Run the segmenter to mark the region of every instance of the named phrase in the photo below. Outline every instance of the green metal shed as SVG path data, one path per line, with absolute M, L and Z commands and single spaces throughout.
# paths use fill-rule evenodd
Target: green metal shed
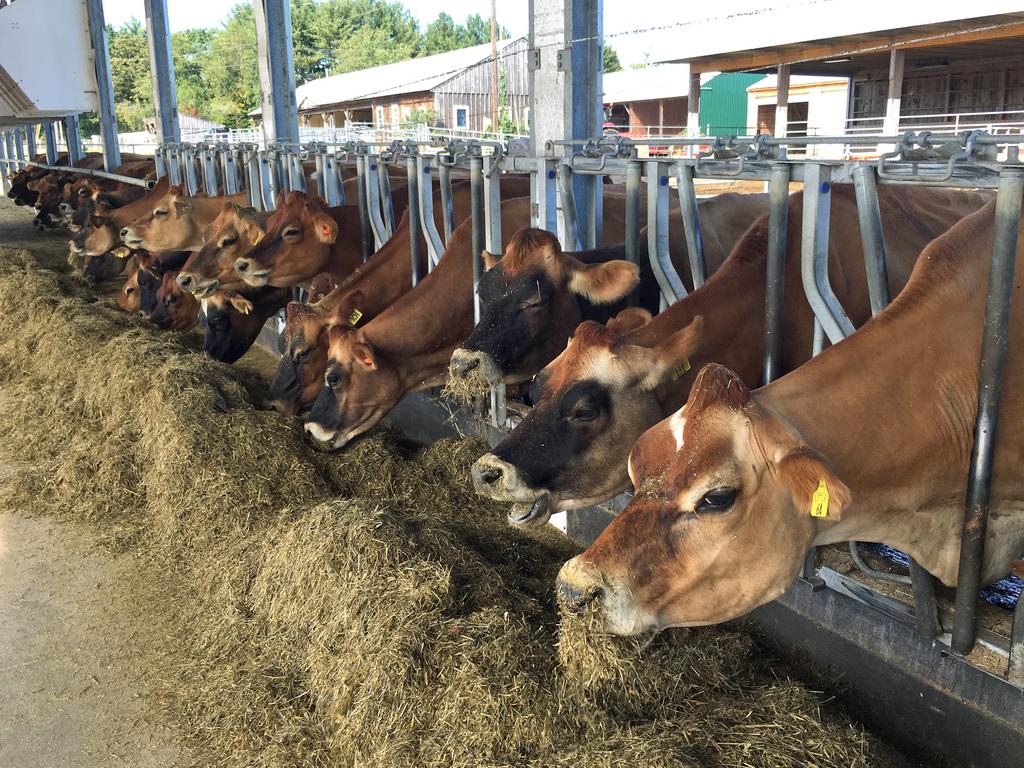
M 742 135 L 748 132 L 747 119 L 747 87 L 764 78 L 764 74 L 734 73 L 721 73 L 701 85 L 700 94 L 699 120 L 701 133 L 705 135 Z

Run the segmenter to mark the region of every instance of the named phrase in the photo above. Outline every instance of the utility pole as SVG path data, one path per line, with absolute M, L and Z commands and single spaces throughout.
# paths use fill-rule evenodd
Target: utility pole
M 497 31 L 496 8 L 496 0 L 491 0 L 490 25 L 491 53 L 492 53 L 491 74 L 492 108 L 492 130 L 496 135 L 499 131 L 499 83 L 497 49 Z

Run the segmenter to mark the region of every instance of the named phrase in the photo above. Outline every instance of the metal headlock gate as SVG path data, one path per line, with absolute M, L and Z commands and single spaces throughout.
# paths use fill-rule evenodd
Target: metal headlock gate
M 555 231 L 568 250 L 598 246 L 600 190 L 581 206 L 574 198 L 572 179 L 577 173 L 625 180 L 626 259 L 638 262 L 642 193 L 646 188 L 649 261 L 660 288 L 662 309 L 686 295 L 686 288 L 673 266 L 668 249 L 670 195 L 677 194 L 695 287 L 707 279 L 695 179 L 746 180 L 766 183 L 770 198 L 763 369 L 765 383 L 779 377 L 782 351 L 782 292 L 786 255 L 789 183 L 802 181 L 804 210 L 801 238 L 802 285 L 814 315 L 814 355 L 855 330 L 829 285 L 827 260 L 831 190 L 834 183 L 851 183 L 855 190 L 872 314 L 880 312 L 890 300 L 877 186 L 884 183 L 997 190 L 996 221 L 978 383 L 978 408 L 966 498 L 954 619 L 947 639 L 939 617 L 932 576 L 911 560 L 909 577 L 873 571 L 864 563 L 852 541 L 849 550 L 857 566 L 874 577 L 895 579 L 912 584 L 917 631 L 948 644 L 956 655 L 970 652 L 977 637 L 975 612 L 985 545 L 991 477 L 1024 178 L 1018 154 L 1023 137 L 995 136 L 976 131 L 954 136 L 928 133 L 866 137 L 706 137 L 635 140 L 617 136 L 549 143 L 544 158 L 510 155 L 499 142 L 469 141 L 270 145 L 264 150 L 253 144 L 164 144 L 155 153 L 157 172 L 193 195 L 247 192 L 252 207 L 272 211 L 282 191 L 299 190 L 318 194 L 328 205 L 359 204 L 364 260 L 389 239 L 396 226 L 389 179 L 405 176 L 411 228 L 423 236 L 409 238 L 413 285 L 437 265 L 456 225 L 452 203 L 453 174 L 470 180 L 475 291 L 482 269 L 481 250 L 501 253 L 500 177 L 503 172 L 531 175 L 531 225 Z M 819 144 L 892 147 L 875 161 L 833 160 L 787 154 Z M 1024 609 L 1018 600 L 1009 647 L 997 649 L 1009 657 L 1009 681 L 1024 687 Z M 12 170 L 28 166 L 21 148 L 22 132 L 5 132 L 0 166 Z M 503 385 L 490 392 L 489 422 L 492 429 L 507 430 L 510 426 Z M 693 158 L 639 158 L 637 147 L 648 143 L 688 149 Z M 816 591 L 827 587 L 810 551 L 801 578 Z M 100 171 L 39 165 L 43 168 L 143 183 Z M 357 200 L 346 200 L 344 178 L 356 178 Z M 434 189 L 440 190 L 442 227 L 435 224 Z

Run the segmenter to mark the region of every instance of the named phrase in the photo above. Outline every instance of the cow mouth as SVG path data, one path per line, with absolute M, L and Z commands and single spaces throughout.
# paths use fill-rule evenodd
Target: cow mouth
M 244 283 L 254 287 L 262 287 L 268 285 L 271 270 L 265 268 L 264 270 L 254 271 L 243 276 Z
M 551 513 L 550 498 L 549 494 L 545 493 L 530 502 L 514 503 L 508 513 L 508 520 L 510 524 L 517 526 L 526 526 L 539 525 L 545 523 L 550 519 Z
M 201 284 L 197 284 L 191 291 L 196 298 L 202 300 L 211 298 L 216 292 L 218 287 L 218 283 L 215 279 Z
M 124 239 L 122 240 L 123 244 L 130 248 L 135 249 L 139 249 L 143 248 L 143 243 L 142 239 L 135 237 L 136 238 Z

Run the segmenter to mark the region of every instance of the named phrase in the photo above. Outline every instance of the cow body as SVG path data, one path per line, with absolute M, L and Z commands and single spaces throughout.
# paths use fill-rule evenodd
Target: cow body
M 534 407 L 518 427 L 472 468 L 478 493 L 514 504 L 509 518 L 516 523 L 540 522 L 553 511 L 591 506 L 627 489 L 626 450 L 645 430 L 684 404 L 700 365 L 714 361 L 730 366 L 749 387 L 761 384 L 768 221 L 764 215 L 737 244 L 727 261 L 704 285 L 663 312 L 650 323 L 622 336 L 591 326 L 580 329 L 563 353 L 542 372 L 534 386 Z M 900 292 L 923 246 L 988 200 L 987 194 L 887 186 L 879 188 L 879 201 L 886 237 L 889 285 L 893 295 Z M 870 319 L 870 307 L 855 200 L 850 186 L 834 186 L 829 243 L 829 273 L 834 292 L 856 327 Z M 800 273 L 802 194 L 790 196 L 783 321 L 782 370 L 792 370 L 811 358 L 814 316 L 805 298 Z M 596 417 L 582 421 L 571 416 L 583 406 Z
M 701 372 L 686 406 L 642 435 L 630 456 L 630 472 L 637 490 L 633 501 L 588 550 L 565 566 L 559 578 L 562 597 L 571 603 L 600 597 L 608 629 L 625 635 L 653 627 L 715 623 L 737 616 L 781 594 L 795 579 L 808 547 L 851 540 L 881 542 L 902 549 L 948 586 L 955 584 L 958 572 L 960 537 L 977 402 L 978 370 L 992 242 L 995 203 L 990 203 L 929 245 L 918 260 L 908 285 L 887 309 L 857 332 L 793 372 L 753 393 L 728 369 L 710 364 Z M 1024 243 L 1017 241 L 1017 259 L 983 571 L 986 583 L 1005 575 L 1024 545 L 1024 436 L 1015 428 L 1024 414 Z

